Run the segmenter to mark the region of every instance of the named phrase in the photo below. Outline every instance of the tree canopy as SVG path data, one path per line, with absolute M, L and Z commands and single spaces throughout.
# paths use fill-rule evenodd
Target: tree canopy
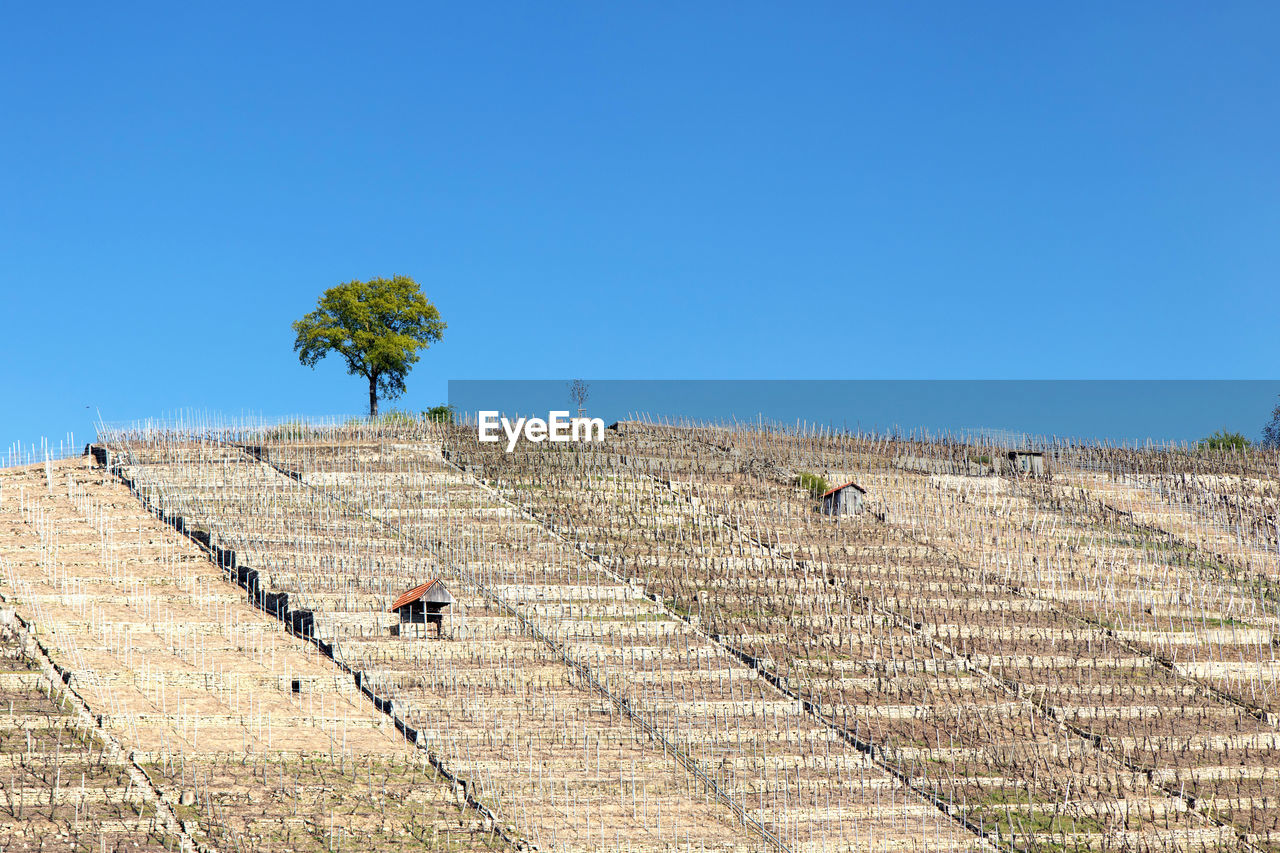
M 392 279 L 375 278 L 365 282 L 353 280 L 328 289 L 319 298 L 316 309 L 291 325 L 296 334 L 294 349 L 303 365 L 312 367 L 330 353 L 337 353 L 345 359 L 349 374 L 367 378 L 369 390 L 369 415 L 376 417 L 379 397 L 390 399 L 400 396 L 405 391 L 405 376 L 420 359 L 420 351 L 441 340 L 446 326 L 435 306 L 425 298 L 416 280 L 396 274 Z
M 1263 446 L 1273 448 L 1280 449 L 1280 404 L 1277 404 L 1273 410 L 1271 415 L 1271 419 L 1264 427 L 1262 433 L 1262 442 Z

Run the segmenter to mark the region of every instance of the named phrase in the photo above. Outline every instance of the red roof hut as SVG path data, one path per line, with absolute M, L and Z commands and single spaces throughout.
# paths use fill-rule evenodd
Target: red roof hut
M 438 637 L 443 623 L 443 611 L 453 603 L 453 596 L 439 579 L 434 579 L 414 587 L 400 595 L 388 610 L 399 615 L 401 623 L 421 623 L 436 624 Z
M 863 498 L 867 491 L 852 481 L 833 487 L 821 495 L 821 513 L 828 515 L 850 515 L 861 511 L 863 506 Z

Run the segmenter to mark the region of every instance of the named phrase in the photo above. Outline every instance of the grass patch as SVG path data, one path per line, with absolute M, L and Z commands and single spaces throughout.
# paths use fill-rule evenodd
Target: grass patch
M 304 422 L 297 421 L 283 423 L 268 429 L 264 433 L 264 438 L 275 441 L 291 441 L 312 438 L 316 436 L 317 432 Z

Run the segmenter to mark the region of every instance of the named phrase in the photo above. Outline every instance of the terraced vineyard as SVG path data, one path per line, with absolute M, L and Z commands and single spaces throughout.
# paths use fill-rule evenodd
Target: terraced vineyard
M 1274 531 L 1276 479 L 1254 478 L 1247 483 L 1252 522 L 1226 544 L 1222 526 L 1183 503 L 1168 504 L 1146 489 L 1136 497 L 1124 463 L 1093 448 L 1062 451 L 1049 478 L 965 476 L 971 461 L 954 447 L 779 434 L 621 424 L 604 445 L 577 452 L 530 444 L 510 456 L 458 429 L 451 437 L 452 455 L 613 571 L 642 576 L 647 589 L 771 674 L 797 696 L 909 772 L 915 788 L 947 801 L 973 824 L 994 825 L 1012 846 L 1275 847 L 1277 840 L 1276 620 Z M 794 481 L 799 471 L 822 472 L 835 484 L 855 480 L 868 491 L 867 512 L 853 519 L 825 517 Z M 1231 505 L 1240 482 L 1183 471 L 1180 478 L 1203 492 L 1218 482 L 1233 490 L 1207 506 Z
M 65 693 L 60 677 L 43 669 L 30 637 L 10 612 L 7 624 L 0 626 L 0 705 L 5 710 L 0 720 L 0 786 L 4 795 L 0 808 L 0 836 L 10 851 L 63 850 L 168 850 L 175 840 L 144 795 L 145 790 L 109 746 L 93 736 L 92 723 L 78 713 L 74 700 Z
M 418 423 L 111 431 L 90 460 L 7 470 L 0 480 L 5 605 L 68 680 L 54 702 L 89 709 L 82 737 L 118 744 L 122 772 L 143 772 L 156 807 L 151 844 L 218 849 L 536 848 L 578 851 L 1109 850 L 1280 850 L 1280 700 L 1277 696 L 1277 459 L 1273 456 L 1046 446 L 1044 476 L 1016 474 L 997 448 L 818 433 L 625 422 L 595 445 L 479 444 L 474 427 Z M 437 578 L 452 596 L 438 627 L 389 610 L 399 595 Z M 857 482 L 866 492 L 856 515 L 826 516 L 800 481 Z
M 465 809 L 448 783 L 359 692 L 350 676 L 305 640 L 288 635 L 279 621 L 255 608 L 200 547 L 151 515 L 117 478 L 81 460 L 0 472 L 0 594 L 9 626 L 7 667 L 21 672 L 1 677 L 13 703 L 3 745 L 13 776 L 0 775 L 10 811 L 0 831 L 0 848 L 14 850 L 177 849 L 278 850 L 397 849 L 414 839 L 452 849 L 487 849 L 504 844 L 474 809 Z
M 235 572 L 333 655 L 416 742 L 500 817 L 507 832 L 537 844 L 568 849 L 756 849 L 762 843 L 794 849 L 883 849 L 931 844 L 942 850 L 982 846 L 984 841 L 823 721 L 812 717 L 739 658 L 645 596 L 635 582 L 608 572 L 444 460 L 438 443 L 425 433 L 400 442 L 338 434 L 333 440 L 258 444 L 133 442 L 123 457 L 121 472 L 161 515 L 202 526 L 218 547 L 235 553 Z M 456 596 L 445 640 L 397 632 L 387 607 L 398 593 L 430 578 L 441 578 Z

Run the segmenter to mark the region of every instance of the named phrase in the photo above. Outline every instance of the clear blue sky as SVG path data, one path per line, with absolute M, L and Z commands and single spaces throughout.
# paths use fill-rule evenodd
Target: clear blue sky
M 1280 375 L 1280 7 L 1274 3 L 1090 3 L 654 4 L 201 4 L 8 4 L 0 22 L 0 355 L 0 444 L 89 431 L 91 406 L 113 421 L 188 407 L 273 414 L 360 412 L 366 390 L 335 361 L 313 371 L 296 364 L 289 325 L 331 284 L 400 272 L 416 277 L 450 324 L 445 340 L 424 355 L 400 404 L 416 410 L 445 399 L 448 378 L 1274 378 Z

